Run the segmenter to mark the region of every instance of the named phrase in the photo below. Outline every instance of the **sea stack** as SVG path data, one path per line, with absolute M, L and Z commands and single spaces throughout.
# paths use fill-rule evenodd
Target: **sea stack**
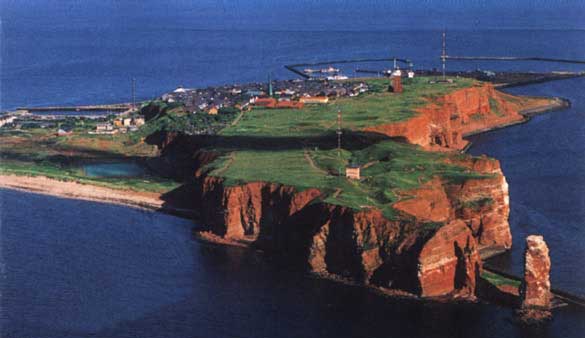
M 531 235 L 526 238 L 526 244 L 524 272 L 524 279 L 522 283 L 520 291 L 521 299 L 521 318 L 527 321 L 537 321 L 549 318 L 551 305 L 550 279 L 549 278 L 551 264 L 549 254 L 549 250 L 544 240 L 543 236 L 535 235 Z

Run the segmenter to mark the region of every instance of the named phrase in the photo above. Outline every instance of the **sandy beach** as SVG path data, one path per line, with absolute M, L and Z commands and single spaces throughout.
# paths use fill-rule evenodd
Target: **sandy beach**
M 138 192 L 130 190 L 120 190 L 90 185 L 82 184 L 71 181 L 61 181 L 40 176 L 30 176 L 0 175 L 0 187 L 43 194 L 60 197 L 92 201 L 97 202 L 123 205 L 133 207 L 154 210 L 162 209 L 164 201 L 160 198 L 162 194 L 151 192 Z

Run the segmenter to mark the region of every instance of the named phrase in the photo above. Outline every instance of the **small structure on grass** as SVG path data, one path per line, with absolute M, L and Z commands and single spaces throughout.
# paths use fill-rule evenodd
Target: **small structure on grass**
M 349 179 L 360 180 L 361 178 L 360 171 L 361 173 L 361 168 L 359 165 L 355 164 L 351 164 L 347 166 L 346 167 L 346 177 Z

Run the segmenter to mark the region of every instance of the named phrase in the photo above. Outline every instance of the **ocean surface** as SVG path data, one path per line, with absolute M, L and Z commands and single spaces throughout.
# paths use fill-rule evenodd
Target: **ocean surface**
M 193 240 L 191 236 L 192 222 L 167 215 L 119 206 L 65 199 L 8 190 L 0 190 L 1 244 L 2 251 L 1 280 L 2 309 L 0 319 L 2 338 L 126 338 L 291 337 L 422 337 L 581 337 L 585 329 L 584 313 L 565 308 L 555 311 L 555 320 L 542 327 L 528 328 L 515 323 L 513 309 L 484 304 L 444 304 L 388 299 L 361 288 L 309 277 L 271 260 L 262 253 L 233 247 L 209 246 Z
M 511 94 L 564 97 L 571 101 L 571 108 L 536 116 L 527 123 L 474 136 L 469 139 L 474 143 L 468 153 L 475 155 L 485 154 L 498 159 L 509 184 L 511 209 L 510 222 L 513 238 L 513 247 L 511 252 L 492 260 L 494 265 L 520 276 L 523 268 L 523 251 L 525 247 L 525 237 L 531 234 L 542 234 L 549 246 L 552 265 L 551 278 L 552 286 L 585 297 L 585 117 L 585 78 L 572 79 L 507 89 Z
M 450 305 L 400 301 L 377 296 L 365 290 L 316 279 L 278 265 L 262 254 L 234 248 L 210 247 L 191 240 L 191 221 L 129 208 L 0 189 L 0 254 L 1 336 L 8 338 L 107 337 L 253 337 L 582 337 L 585 330 L 585 314 L 567 309 L 557 310 L 553 321 L 539 328 L 527 328 L 515 323 L 512 310 L 484 304 Z M 197 20 L 185 20 L 187 14 L 161 10 L 138 16 L 99 11 L 64 17 L 70 8 L 50 4 L 38 11 L 5 10 L 1 20 L 0 111 L 26 106 L 87 104 L 131 101 L 131 79 L 136 77 L 138 99 L 152 99 L 178 86 L 195 87 L 265 80 L 270 72 L 273 78 L 293 78 L 283 64 L 361 57 L 402 57 L 411 59 L 417 69 L 438 67 L 442 31 L 430 29 L 411 30 L 411 24 L 395 30 L 359 28 L 367 19 L 359 16 L 344 17 L 351 30 L 342 25 L 289 30 L 259 25 L 217 27 L 227 13 L 191 13 Z M 471 154 L 487 154 L 499 159 L 510 185 L 513 250 L 493 263 L 514 273 L 520 273 L 525 235 L 533 233 L 543 234 L 552 252 L 552 285 L 585 296 L 585 201 L 583 195 L 585 184 L 585 78 L 508 89 L 511 93 L 567 97 L 574 103 L 570 109 L 534 117 L 529 123 L 472 137 Z M 447 42 L 450 55 L 502 55 L 585 58 L 585 30 L 479 30 L 448 29 Z M 533 62 L 517 63 L 469 62 L 448 64 L 448 69 L 474 69 L 544 71 L 585 70 L 584 66 Z M 303 26 L 284 17 L 283 28 Z M 360 67 L 374 69 L 389 65 L 367 64 Z M 353 75 L 353 65 L 344 69 L 345 74 Z M 23 2 L 2 2 L 16 7 Z

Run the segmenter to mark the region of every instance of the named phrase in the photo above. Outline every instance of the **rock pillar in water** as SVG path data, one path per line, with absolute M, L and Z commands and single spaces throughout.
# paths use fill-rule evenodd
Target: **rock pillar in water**
M 530 235 L 526 240 L 525 262 L 524 269 L 524 279 L 522 283 L 520 292 L 521 298 L 521 317 L 526 320 L 540 320 L 550 317 L 551 297 L 549 276 L 551 265 L 549 254 L 549 250 L 542 236 Z

